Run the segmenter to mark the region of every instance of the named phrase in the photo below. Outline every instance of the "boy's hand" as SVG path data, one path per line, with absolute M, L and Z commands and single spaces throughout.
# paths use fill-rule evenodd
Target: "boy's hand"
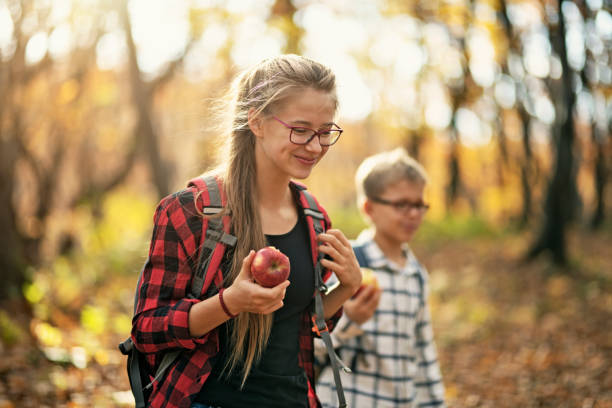
M 355 296 L 344 303 L 344 312 L 350 320 L 360 325 L 369 320 L 373 315 L 379 303 L 382 291 L 380 288 L 374 286 L 368 285 L 358 292 Z

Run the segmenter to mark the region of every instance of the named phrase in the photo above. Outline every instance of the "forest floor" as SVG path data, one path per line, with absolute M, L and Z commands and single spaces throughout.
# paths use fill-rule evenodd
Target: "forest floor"
M 570 236 L 568 247 L 570 253 L 568 267 L 561 269 L 552 266 L 545 256 L 526 264 L 520 260 L 530 240 L 523 236 L 489 239 L 473 239 L 465 242 L 455 241 L 443 243 L 437 248 L 415 248 L 430 274 L 433 322 L 449 404 L 453 407 L 549 407 L 612 408 L 612 250 L 612 236 L 609 231 L 595 234 L 575 230 Z
M 612 241 L 610 229 L 595 233 L 575 229 L 571 234 L 568 247 L 570 254 L 569 266 L 562 269 L 551 266 L 545 255 L 527 264 L 520 261 L 529 239 L 516 234 L 484 238 L 456 239 L 430 244 L 423 242 L 414 244 L 414 251 L 430 272 L 431 303 L 434 328 L 449 407 L 547 407 L 612 408 Z M 0 355 L 0 408 L 27 407 L 131 407 L 124 357 L 115 348 L 120 336 L 100 336 L 99 350 L 93 352 L 77 346 L 41 347 L 41 337 L 59 335 L 53 330 L 42 330 L 44 323 L 34 323 L 23 306 L 5 303 L 0 310 Z M 68 316 L 56 317 L 53 323 L 63 334 L 64 343 L 72 344 L 70 334 L 79 325 Z M 110 289 L 101 287 L 93 296 L 104 296 Z M 119 282 L 128 286 L 131 294 L 132 281 Z

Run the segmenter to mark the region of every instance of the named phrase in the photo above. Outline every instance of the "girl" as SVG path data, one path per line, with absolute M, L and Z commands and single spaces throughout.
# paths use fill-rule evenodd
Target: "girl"
M 161 377 L 153 381 L 149 404 L 153 407 L 318 407 L 319 403 L 314 392 L 312 338 L 310 315 L 315 289 L 315 260 L 317 250 L 327 257 L 320 262 L 327 274 L 335 273 L 341 283 L 323 297 L 324 314 L 331 329 L 341 313 L 341 306 L 360 286 L 361 274 L 349 241 L 339 230 L 329 229 L 314 239 L 311 222 L 303 216 L 302 187 L 291 180 L 308 178 L 313 168 L 343 133 L 334 122 L 337 105 L 334 75 L 328 68 L 314 61 L 294 55 L 283 55 L 262 62 L 239 76 L 233 86 L 233 124 L 228 138 L 229 150 L 224 165 L 213 171 L 225 200 L 225 214 L 231 214 L 231 233 L 238 238 L 235 248 L 227 251 L 218 271 L 207 271 L 224 276 L 217 293 L 211 294 L 205 287 L 200 298 L 189 298 L 189 288 L 201 242 L 201 201 L 209 192 L 192 184 L 187 189 L 163 199 L 157 209 L 150 253 L 139 284 L 137 309 L 133 322 L 132 339 L 137 349 L 145 354 L 152 373 L 159 365 L 165 351 L 181 349 L 179 356 Z M 289 279 L 272 288 L 264 288 L 255 283 L 249 273 L 255 250 L 272 244 L 290 257 L 291 269 Z M 319 206 L 327 225 L 329 220 L 324 210 Z

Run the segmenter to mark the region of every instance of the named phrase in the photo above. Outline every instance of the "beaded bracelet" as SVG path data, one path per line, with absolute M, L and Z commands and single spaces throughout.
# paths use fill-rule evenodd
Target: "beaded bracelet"
M 226 288 L 221 288 L 219 291 L 219 298 L 221 306 L 224 312 L 231 318 L 234 318 L 238 315 L 236 314 L 232 314 L 227 307 L 223 299 L 223 293 L 225 289 Z

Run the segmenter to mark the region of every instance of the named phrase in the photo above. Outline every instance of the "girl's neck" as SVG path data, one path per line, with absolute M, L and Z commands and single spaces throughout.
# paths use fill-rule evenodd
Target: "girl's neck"
M 279 235 L 287 233 L 294 227 L 297 220 L 297 212 L 290 187 L 288 178 L 276 178 L 272 177 L 268 178 L 258 175 L 257 179 L 258 201 L 258 207 L 264 234 L 275 235 Z
M 373 239 L 385 256 L 387 258 L 402 268 L 406 262 L 406 258 L 404 252 L 402 248 L 402 243 L 392 240 L 385 236 L 376 232 Z
M 257 180 L 257 188 L 259 205 L 268 208 L 276 208 L 280 209 L 292 203 L 291 191 L 289 185 L 289 178 L 285 177 L 269 177 L 265 175 L 258 175 L 261 173 L 258 173 Z

